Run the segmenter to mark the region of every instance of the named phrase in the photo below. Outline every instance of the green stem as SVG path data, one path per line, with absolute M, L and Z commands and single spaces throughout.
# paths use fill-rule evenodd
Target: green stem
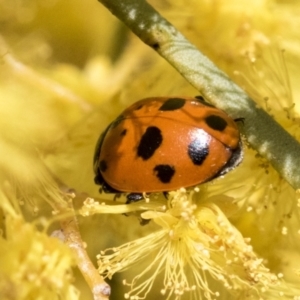
M 242 132 L 247 137 L 249 144 L 259 152 L 262 156 L 266 157 L 273 166 L 286 180 L 293 188 L 300 189 L 300 144 L 290 135 L 261 108 L 238 86 L 229 79 L 227 75 L 220 70 L 176 29 L 168 22 L 144 0 L 98 0 L 104 5 L 115 15 L 121 20 L 145 43 L 155 50 L 186 78 L 188 82 L 198 89 L 204 98 L 219 108 L 225 111 L 234 118 L 244 118 L 244 123 L 241 127 Z

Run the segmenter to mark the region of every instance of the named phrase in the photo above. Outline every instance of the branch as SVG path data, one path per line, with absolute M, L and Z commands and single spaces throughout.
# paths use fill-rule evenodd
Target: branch
M 91 261 L 87 253 L 80 235 L 76 217 L 72 215 L 73 216 L 64 218 L 61 222 L 61 226 L 63 230 L 64 236 L 64 241 L 70 248 L 74 253 L 77 260 L 77 265 L 85 279 L 92 292 L 94 300 L 108 300 L 111 290 L 109 285 L 105 282 L 103 278 L 98 272 Z M 70 205 L 71 211 L 75 212 L 72 207 L 71 200 L 69 204 Z
M 261 108 L 238 86 L 229 79 L 227 75 L 220 70 L 205 56 L 179 32 L 144 0 L 98 0 L 104 5 L 115 15 L 129 27 L 140 39 L 155 50 L 186 78 L 188 82 L 194 86 L 206 99 L 219 108 L 225 111 L 234 118 L 244 118 L 244 124 L 241 129 L 242 133 L 245 134 L 250 145 L 258 151 L 262 156 L 266 157 L 273 166 L 290 185 L 296 189 L 300 189 L 300 144 L 290 135 Z
M 77 265 L 84 278 L 88 285 L 93 295 L 93 300 L 108 300 L 111 292 L 110 286 L 105 282 L 103 277 L 99 273 L 93 264 L 89 257 L 85 246 L 80 234 L 73 204 L 74 199 L 76 196 L 75 194 L 70 192 L 68 187 L 58 179 L 53 176 L 56 182 L 65 196 L 65 201 L 60 201 L 54 198 L 54 202 L 51 203 L 52 207 L 55 209 L 56 213 L 60 214 L 60 222 L 63 233 L 63 242 L 70 248 L 74 255 L 76 259 Z

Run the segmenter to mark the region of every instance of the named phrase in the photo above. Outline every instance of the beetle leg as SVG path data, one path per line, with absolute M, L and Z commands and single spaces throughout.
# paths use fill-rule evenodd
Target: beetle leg
M 142 194 L 144 193 L 131 193 L 127 195 L 127 199 L 126 204 L 128 204 L 142 200 L 143 200 L 145 195 Z M 141 218 L 143 217 L 138 216 L 139 221 L 142 226 L 146 225 L 151 221 L 149 220 Z M 124 215 L 128 216 L 127 214 Z
M 164 193 L 163 191 L 163 194 L 167 201 L 168 199 L 169 193 L 165 191 Z

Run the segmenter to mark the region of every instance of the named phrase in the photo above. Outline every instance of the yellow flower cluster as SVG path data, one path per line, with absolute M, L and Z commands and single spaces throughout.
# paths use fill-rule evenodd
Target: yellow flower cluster
M 97 256 L 99 272 L 113 281 L 111 299 L 159 299 L 286 300 L 300 300 L 299 277 L 300 263 L 299 250 L 300 214 L 299 194 L 288 185 L 266 160 L 249 147 L 244 136 L 245 152 L 244 161 L 238 168 L 225 176 L 192 191 L 181 190 L 170 193 L 168 199 L 152 194 L 144 201 L 125 205 L 124 197 L 113 201 L 114 196 L 101 194 L 93 181 L 92 159 L 96 142 L 103 129 L 127 106 L 137 100 L 151 96 L 186 95 L 190 96 L 200 94 L 169 65 L 134 37 L 96 1 L 39 0 L 23 1 L 0 1 L 0 218 L 0 300 L 55 299 L 92 299 L 91 290 L 94 282 L 86 289 L 78 276 L 74 287 L 71 269 L 78 260 L 62 241 L 50 236 L 49 225 L 65 219 L 60 208 L 70 199 L 63 191 L 64 186 L 75 190 L 74 207 L 79 210 L 79 226 L 90 257 Z M 149 1 L 190 40 L 247 91 L 254 100 L 299 141 L 299 65 L 300 61 L 299 22 L 300 7 L 297 1 L 258 0 L 254 1 L 228 0 L 193 0 L 189 1 L 173 0 Z M 137 215 L 141 220 L 151 220 L 147 226 L 141 226 L 131 214 Z M 94 284 L 103 288 L 109 294 L 108 286 Z M 83 273 L 86 265 L 82 258 Z M 74 214 L 70 205 L 69 214 Z M 125 278 L 122 286 L 120 278 Z
M 125 298 L 132 299 L 144 299 L 153 287 L 160 290 L 162 295 L 166 295 L 166 299 L 171 299 L 172 294 L 176 300 L 186 292 L 191 292 L 190 299 L 215 299 L 219 296 L 223 297 L 218 289 L 213 287 L 217 286 L 214 281 L 218 282 L 231 292 L 246 291 L 257 294 L 279 284 L 278 277 L 270 272 L 264 265 L 262 260 L 254 252 L 249 239 L 245 239 L 235 227 L 230 224 L 227 218 L 217 206 L 211 202 L 201 203 L 201 196 L 196 192 L 187 193 L 184 189 L 171 193 L 166 212 L 148 211 L 141 214 L 142 218 L 151 220 L 159 225 L 160 229 L 146 236 L 114 248 L 108 249 L 97 256 L 100 273 L 104 273 L 110 279 L 115 272 L 122 271 L 141 263 L 146 262 L 144 268 L 129 282 L 123 282 L 130 287 L 130 292 L 125 294 Z
M 9 196 L 1 192 L 0 195 L 1 199 L 0 206 L 5 220 L 0 239 L 0 298 L 4 300 L 59 299 L 74 300 L 79 299 L 79 293 L 73 284 L 74 278 L 70 267 L 75 264 L 75 260 L 71 253 L 70 249 L 60 240 L 49 236 L 45 233 L 37 229 L 47 225 L 46 220 L 35 223 L 37 224 L 26 223 L 21 214 L 17 200 L 10 191 Z M 10 190 L 10 186 L 6 182 L 4 190 Z

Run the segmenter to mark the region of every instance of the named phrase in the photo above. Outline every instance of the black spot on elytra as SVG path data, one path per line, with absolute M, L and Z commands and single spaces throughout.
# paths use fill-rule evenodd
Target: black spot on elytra
M 196 139 L 189 144 L 188 147 L 188 154 L 194 165 L 201 165 L 205 160 L 209 153 L 209 150 L 208 143 L 203 141 L 200 137 L 199 139 Z
M 146 160 L 150 158 L 159 147 L 161 145 L 163 138 L 160 129 L 154 126 L 151 126 L 147 128 L 145 132 L 142 136 L 137 149 L 137 155 L 143 159 L 144 160 Z
M 167 100 L 166 100 L 163 105 L 158 109 L 161 111 L 173 111 L 179 109 L 184 106 L 185 102 L 185 100 L 181 98 L 171 98 Z
M 195 99 L 200 103 L 210 107 L 216 107 L 206 101 L 205 100 L 202 96 L 198 95 L 200 96 L 195 96 Z
M 175 169 L 173 166 L 167 165 L 156 165 L 154 169 L 152 170 L 156 173 L 156 177 L 163 183 L 168 183 L 170 182 L 172 178 L 175 173 Z
M 120 135 L 123 136 L 125 136 L 127 132 L 127 129 L 124 129 L 121 133 Z
M 105 172 L 107 169 L 107 162 L 105 160 L 101 160 L 99 164 L 99 168 L 101 172 Z
M 221 132 L 222 131 L 227 127 L 227 122 L 222 117 L 215 115 L 209 115 L 205 120 L 206 124 L 211 128 L 213 129 Z

